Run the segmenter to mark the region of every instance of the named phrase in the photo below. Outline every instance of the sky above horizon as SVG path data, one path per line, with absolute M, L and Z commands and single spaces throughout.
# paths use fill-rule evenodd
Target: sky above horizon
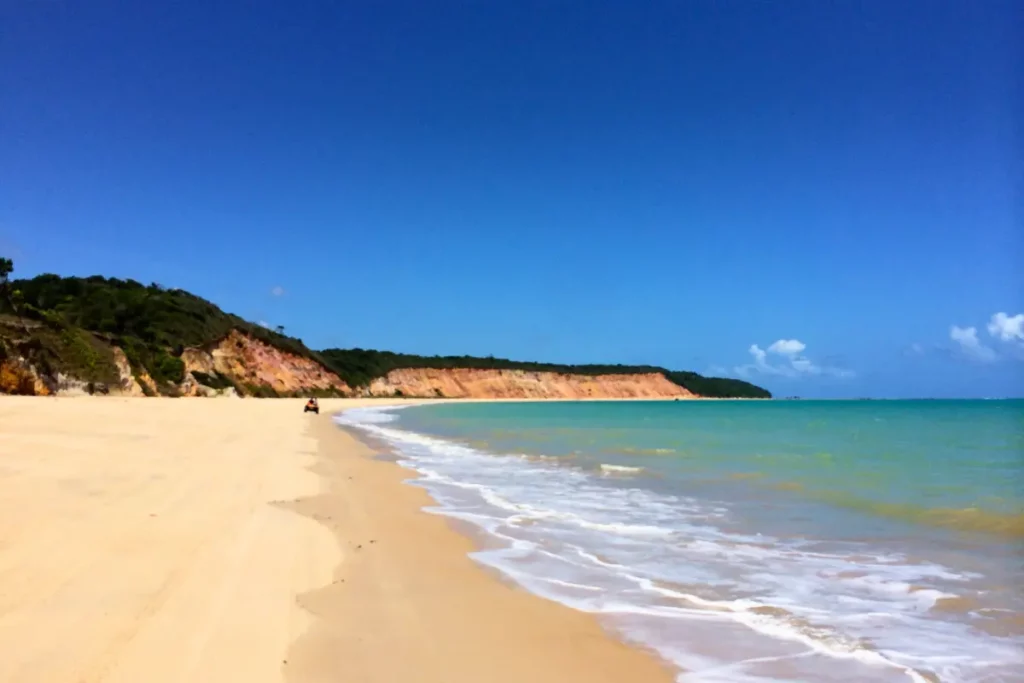
M 0 254 L 15 258 L 16 276 L 103 274 L 187 289 L 247 318 L 282 326 L 312 347 L 364 347 L 425 354 L 474 354 L 556 362 L 652 364 L 745 378 L 786 397 L 1024 396 L 1024 228 L 1022 224 L 1022 52 L 1014 29 L 1024 24 L 1022 5 L 1012 0 L 909 2 L 756 2 L 748 0 L 631 3 L 564 1 L 200 2 L 150 3 L 11 0 L 0 5 Z

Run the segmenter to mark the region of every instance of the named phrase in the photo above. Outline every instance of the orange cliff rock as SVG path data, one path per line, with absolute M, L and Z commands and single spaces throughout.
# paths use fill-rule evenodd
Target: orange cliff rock
M 340 377 L 312 359 L 291 354 L 259 341 L 237 331 L 233 331 L 208 353 L 197 349 L 186 349 L 181 356 L 187 373 L 196 371 L 208 374 L 215 372 L 228 376 L 243 385 L 267 386 L 280 393 L 299 392 L 312 389 L 325 390 L 332 389 L 345 394 L 352 393 L 351 389 Z
M 149 375 L 142 370 L 138 378 L 134 376 L 132 368 L 127 357 L 121 348 L 114 346 L 111 350 L 119 378 L 119 388 L 124 396 L 139 397 L 146 395 L 143 385 L 144 384 L 151 394 L 156 394 L 156 387 Z
M 210 348 L 185 348 L 181 355 L 185 372 L 184 381 L 170 389 L 178 396 L 238 396 L 233 387 L 216 389 L 200 384 L 193 373 L 225 376 L 245 390 L 268 388 L 279 394 L 300 394 L 311 391 L 334 391 L 342 395 L 419 397 L 424 398 L 562 399 L 700 398 L 688 390 L 672 382 L 660 373 L 587 375 L 513 370 L 455 368 L 445 369 L 415 368 L 395 370 L 354 391 L 340 376 L 311 358 L 290 353 L 235 330 Z M 99 389 L 99 393 L 126 396 L 158 395 L 157 386 L 145 371 L 131 366 L 123 351 L 114 345 L 111 349 L 118 374 L 117 383 Z M 20 359 L 0 362 L 0 393 L 46 394 L 51 392 L 29 363 Z M 58 394 L 85 393 L 84 383 L 59 375 L 54 386 Z
M 50 395 L 51 391 L 40 378 L 33 367 L 25 361 L 18 359 L 5 359 L 0 362 L 0 393 L 42 396 Z
M 373 396 L 391 396 L 399 394 L 410 397 L 568 399 L 603 398 L 698 398 L 695 394 L 669 380 L 661 373 L 635 374 L 582 375 L 514 370 L 488 370 L 461 368 L 451 369 L 422 369 L 395 369 L 384 377 L 373 380 L 364 393 Z

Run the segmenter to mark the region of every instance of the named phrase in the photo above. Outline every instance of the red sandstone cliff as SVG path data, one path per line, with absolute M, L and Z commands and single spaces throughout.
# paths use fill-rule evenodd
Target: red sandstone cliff
M 398 395 L 419 397 L 470 398 L 521 398 L 554 399 L 616 398 L 695 398 L 694 394 L 670 381 L 661 374 L 611 374 L 594 376 L 513 370 L 447 369 L 423 369 L 394 369 L 387 376 L 374 380 L 363 393 L 373 396 L 389 396 Z
M 198 349 L 186 349 L 181 355 L 187 375 L 198 372 L 210 375 L 218 373 L 245 387 L 265 387 L 281 394 L 291 394 L 314 390 L 326 391 L 331 390 L 347 395 L 352 393 L 351 389 L 339 376 L 312 359 L 288 353 L 233 330 L 229 335 L 209 351 Z
M 186 396 L 238 396 L 236 388 L 246 394 L 267 395 L 298 395 L 330 393 L 345 396 L 397 396 L 431 398 L 564 399 L 697 398 L 694 394 L 658 373 L 585 375 L 515 370 L 449 369 L 414 368 L 394 370 L 372 381 L 369 386 L 353 389 L 336 374 L 313 358 L 293 354 L 236 331 L 208 348 L 186 348 L 180 355 L 185 371 L 184 380 L 175 386 L 158 387 L 149 375 L 131 367 L 124 353 L 118 347 L 109 347 L 117 381 L 101 385 L 58 374 L 55 378 L 40 378 L 35 368 L 22 358 L 7 358 L 0 367 L 0 393 L 67 394 L 98 393 L 134 396 L 168 394 Z

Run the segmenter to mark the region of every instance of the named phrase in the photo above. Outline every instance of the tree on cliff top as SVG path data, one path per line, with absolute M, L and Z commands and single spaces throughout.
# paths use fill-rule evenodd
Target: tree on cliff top
M 19 315 L 18 308 L 15 300 L 16 296 L 11 287 L 10 276 L 13 272 L 14 268 L 13 260 L 5 257 L 0 257 L 0 294 L 7 305 L 15 315 Z
M 9 277 L 13 270 L 13 261 L 8 258 L 0 257 L 0 296 L 2 296 L 12 310 L 14 309 L 14 305 L 9 293 L 10 286 Z M 0 340 L 0 351 L 2 351 L 2 340 Z

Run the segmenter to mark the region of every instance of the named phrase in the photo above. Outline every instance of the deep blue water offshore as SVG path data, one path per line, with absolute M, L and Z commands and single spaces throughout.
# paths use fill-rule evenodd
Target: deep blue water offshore
M 497 569 L 530 591 L 598 615 L 624 638 L 644 644 L 689 672 L 685 681 L 1024 681 L 1024 401 L 679 401 L 437 404 L 397 410 L 365 409 L 348 411 L 337 420 L 389 446 L 439 502 L 435 511 L 475 524 L 488 540 L 475 559 Z

